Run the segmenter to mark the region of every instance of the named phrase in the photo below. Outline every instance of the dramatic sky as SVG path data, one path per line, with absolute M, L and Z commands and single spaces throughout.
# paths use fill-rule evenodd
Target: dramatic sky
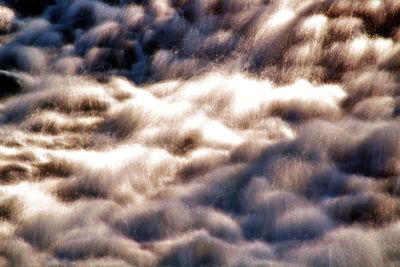
M 400 0 L 188 0 L 110 1 L 72 0 L 0 0 L 0 266 L 223 266 L 246 267 L 277 266 L 328 267 L 392 267 L 400 265 L 400 45 Z

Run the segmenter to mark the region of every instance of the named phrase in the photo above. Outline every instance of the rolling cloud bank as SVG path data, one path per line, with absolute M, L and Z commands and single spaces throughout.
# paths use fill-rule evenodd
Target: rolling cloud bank
M 0 266 L 342 266 L 400 266 L 400 75 L 400 0 L 133 0 L 129 1 L 53 0 L 0 0 Z

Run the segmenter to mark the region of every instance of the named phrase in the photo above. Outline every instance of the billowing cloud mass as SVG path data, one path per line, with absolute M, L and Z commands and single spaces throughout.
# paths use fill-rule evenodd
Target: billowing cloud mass
M 101 1 L 80 0 L 0 0 L 0 266 L 337 266 L 368 267 L 400 265 L 400 122 L 400 79 L 398 73 L 400 69 L 400 2 L 396 0 L 196 0 Z

